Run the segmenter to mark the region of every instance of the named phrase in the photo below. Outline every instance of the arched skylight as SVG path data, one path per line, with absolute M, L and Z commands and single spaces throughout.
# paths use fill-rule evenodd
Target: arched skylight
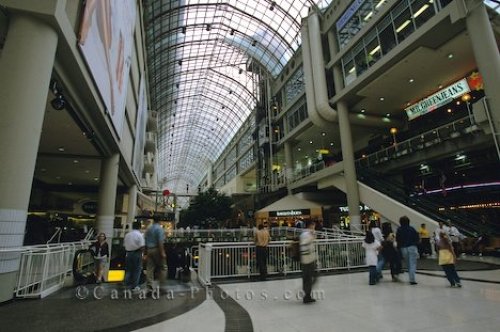
M 260 0 L 180 0 L 145 0 L 144 4 L 146 31 L 146 43 L 152 108 L 159 113 L 159 133 L 158 174 L 162 188 L 166 188 L 175 193 L 186 193 L 186 184 L 194 192 L 207 171 L 209 165 L 217 159 L 254 108 L 259 98 L 256 85 L 259 79 L 258 75 L 247 70 L 250 62 L 254 61 L 267 71 L 268 75 L 276 78 L 300 45 L 300 23 L 312 6 L 321 9 L 329 5 L 331 1 L 295 0 L 274 1 Z

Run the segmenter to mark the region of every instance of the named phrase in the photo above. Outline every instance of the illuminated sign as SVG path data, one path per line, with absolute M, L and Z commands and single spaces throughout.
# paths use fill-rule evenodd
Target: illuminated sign
M 369 211 L 372 209 L 368 206 L 364 205 L 365 206 L 360 205 L 360 207 L 359 205 L 360 211 Z M 349 207 L 347 206 L 343 206 L 339 207 L 340 212 L 349 212 Z
M 405 110 L 410 121 L 418 117 L 428 113 L 450 102 L 454 99 L 466 93 L 470 92 L 469 86 L 467 83 L 467 79 L 463 79 L 447 87 L 411 106 L 405 109 Z
M 287 210 L 273 211 L 269 212 L 269 216 L 272 217 L 288 217 L 305 215 L 309 215 L 310 213 L 310 209 L 302 209 L 298 210 L 292 209 L 291 210 Z

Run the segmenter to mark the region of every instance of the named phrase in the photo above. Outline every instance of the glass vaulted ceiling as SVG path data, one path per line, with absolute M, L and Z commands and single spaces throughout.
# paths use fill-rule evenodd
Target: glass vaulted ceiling
M 247 66 L 252 60 L 259 64 L 269 75 L 276 77 L 300 45 L 300 22 L 307 14 L 309 7 L 324 8 L 332 1 L 294 0 L 271 1 L 263 0 L 218 0 L 144 0 L 146 30 L 146 42 L 152 109 L 158 111 L 159 130 L 158 137 L 158 175 L 160 187 L 179 194 L 196 192 L 197 186 L 206 174 L 209 167 L 219 156 L 254 108 L 259 97 L 256 86 L 260 77 L 254 72 L 247 71 Z

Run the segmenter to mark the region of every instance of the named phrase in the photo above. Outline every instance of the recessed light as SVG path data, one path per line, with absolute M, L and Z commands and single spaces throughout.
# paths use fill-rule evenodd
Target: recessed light
M 447 111 L 448 113 L 452 113 L 452 109 L 450 108 L 448 108 Z
M 58 148 L 59 153 L 60 152 L 64 152 L 65 150 L 65 148 L 61 146 L 61 147 Z
M 54 177 L 58 180 L 60 180 L 62 178 L 59 176 Z
M 392 114 L 388 113 L 387 112 L 386 117 L 390 117 L 391 115 Z
M 441 84 L 437 86 L 439 87 L 437 88 L 442 89 L 443 87 L 443 85 Z
M 75 159 L 76 160 L 73 160 L 74 165 L 75 164 L 79 163 L 79 161 Z
M 85 173 L 88 174 L 90 173 L 90 170 L 85 170 Z
M 448 60 L 449 59 L 453 59 L 454 55 L 451 53 L 447 55 Z
M 314 144 L 313 143 L 312 139 L 311 141 L 309 141 L 310 144 Z
M 361 109 L 361 113 L 365 113 L 367 111 L 365 109 Z
M 94 177 L 94 181 L 98 181 L 100 179 L 98 177 Z
M 324 136 L 327 134 L 324 132 L 322 132 L 321 135 Z
M 300 152 L 301 150 L 300 146 L 297 150 Z
M 72 182 L 68 182 L 68 185 L 72 186 L 70 185 L 74 184 Z
M 406 106 L 410 106 L 411 104 L 412 103 L 408 102 L 407 101 Z
M 335 144 L 332 142 L 331 141 L 330 146 L 333 146 Z
M 384 97 L 380 97 L 380 101 L 384 101 L 386 99 Z
M 411 83 L 415 82 L 414 81 L 413 77 L 412 79 L 411 77 L 408 82 Z

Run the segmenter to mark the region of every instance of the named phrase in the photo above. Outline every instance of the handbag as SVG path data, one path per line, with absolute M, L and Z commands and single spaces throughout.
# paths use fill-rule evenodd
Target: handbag
M 439 251 L 438 264 L 441 265 L 448 265 L 453 264 L 455 263 L 455 259 L 452 252 L 448 249 L 440 249 Z

